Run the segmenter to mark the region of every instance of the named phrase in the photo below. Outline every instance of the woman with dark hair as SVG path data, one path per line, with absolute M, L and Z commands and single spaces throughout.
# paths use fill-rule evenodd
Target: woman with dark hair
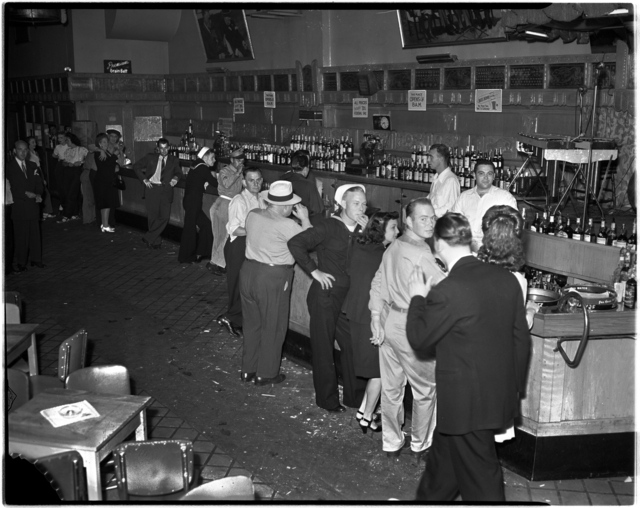
M 214 151 L 204 147 L 199 152 L 196 164 L 189 171 L 186 179 L 183 206 L 185 211 L 183 228 L 178 259 L 179 263 L 198 263 L 205 257 L 210 256 L 213 240 L 213 236 L 211 222 L 202 209 L 204 192 L 207 186 L 217 187 L 217 180 L 212 172 L 216 162 Z
M 519 413 L 520 394 L 524 393 L 531 342 L 527 327 L 520 287 L 515 278 L 506 270 L 491 263 L 482 262 L 474 257 L 471 250 L 472 232 L 468 220 L 459 213 L 447 213 L 436 222 L 434 233 L 436 252 L 449 268 L 449 275 L 433 287 L 431 277 L 426 278 L 422 266 L 416 266 L 411 276 L 409 290 L 411 297 L 407 320 L 407 337 L 412 347 L 419 352 L 436 351 L 437 422 L 430 452 L 427 456 L 425 469 L 418 488 L 417 501 L 453 501 L 460 493 L 464 502 L 505 502 L 503 477 L 495 446 L 496 433 L 507 427 Z
M 482 220 L 482 228 L 484 236 L 483 243 L 478 252 L 478 260 L 498 265 L 510 271 L 517 279 L 521 287 L 526 308 L 529 327 L 533 326 L 533 318 L 539 307 L 534 302 L 527 302 L 527 283 L 522 270 L 525 263 L 525 256 L 524 249 L 521 239 L 523 224 L 522 218 L 516 209 L 507 205 L 497 205 L 488 209 Z
M 65 135 L 65 143 L 67 147 L 62 156 L 63 166 L 63 185 L 65 189 L 65 207 L 63 213 L 63 217 L 57 222 L 62 223 L 72 220 L 80 219 L 78 214 L 80 209 L 80 176 L 83 170 L 83 166 L 84 160 L 88 153 L 87 148 L 81 146 L 81 143 L 77 136 L 68 131 Z
M 362 403 L 356 414 L 361 429 L 365 434 L 369 428 L 374 432 L 381 431 L 381 425 L 371 417 L 380 397 L 381 385 L 378 346 L 372 344 L 371 313 L 368 307 L 371 282 L 380 265 L 385 248 L 398 237 L 398 212 L 378 212 L 372 215 L 362 233 L 356 240 L 348 267 L 350 286 L 342 309 L 348 319 L 350 336 L 353 350 L 355 376 L 368 379 Z
M 120 168 L 117 162 L 119 156 L 108 150 L 109 140 L 108 135 L 104 133 L 100 133 L 96 138 L 96 146 L 106 154 L 106 158 L 102 161 L 100 157 L 94 157 L 96 167 L 98 171 L 91 171 L 90 176 L 92 176 L 91 184 L 93 188 L 95 205 L 96 209 L 100 210 L 101 222 L 101 232 L 114 233 L 115 229 L 109 225 L 109 216 L 111 209 L 119 207 L 120 203 L 118 189 L 114 187 L 114 179 Z

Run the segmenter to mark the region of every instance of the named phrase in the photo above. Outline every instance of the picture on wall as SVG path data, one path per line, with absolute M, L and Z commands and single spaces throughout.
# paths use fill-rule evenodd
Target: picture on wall
M 403 49 L 444 46 L 507 41 L 502 22 L 500 9 L 408 9 L 397 11 L 402 44 Z
M 244 10 L 196 9 L 195 12 L 207 58 L 207 63 L 247 60 L 255 59 Z

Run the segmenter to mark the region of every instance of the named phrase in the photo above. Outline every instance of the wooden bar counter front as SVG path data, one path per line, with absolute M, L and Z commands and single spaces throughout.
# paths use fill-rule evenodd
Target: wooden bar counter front
M 583 314 L 536 314 L 532 333 L 532 351 L 526 393 L 522 401 L 521 420 L 516 422 L 516 438 L 498 445 L 498 452 L 504 465 L 531 480 L 545 480 L 632 475 L 634 471 L 635 431 L 634 385 L 635 380 L 635 309 L 590 312 L 590 337 L 580 363 L 575 369 L 568 366 L 558 350 L 558 339 L 571 338 L 561 344 L 569 358 L 574 358 L 583 330 Z M 620 249 L 524 231 L 527 266 L 568 276 L 569 280 L 608 283 L 616 266 Z M 317 179 L 323 182 L 325 196 L 332 202 L 335 187 L 344 183 L 363 183 L 367 189 L 368 204 L 379 209 L 400 211 L 412 198 L 428 195 L 429 185 L 367 178 L 341 173 L 314 172 Z M 284 347 L 284 353 L 306 363 L 310 360 L 309 321 L 306 298 L 311 278 L 296 265 L 292 291 L 289 328 Z M 128 215 L 146 216 L 142 185 L 131 172 L 123 170 L 126 182 L 120 214 L 125 222 Z M 175 188 L 170 223 L 177 227 L 182 227 L 184 215 L 182 207 L 183 182 Z M 266 182 L 274 182 L 288 168 L 250 162 L 252 166 L 260 167 Z M 207 189 L 202 209 L 207 213 L 217 196 L 215 189 Z

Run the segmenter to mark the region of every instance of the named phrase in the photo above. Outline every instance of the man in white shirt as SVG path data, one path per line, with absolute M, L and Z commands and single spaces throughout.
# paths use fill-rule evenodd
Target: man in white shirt
M 451 209 L 460 195 L 460 185 L 458 179 L 449 167 L 449 161 L 450 155 L 448 147 L 443 144 L 432 144 L 428 156 L 430 165 L 437 173 L 432 182 L 429 197 L 434 209 L 437 218 L 442 216 Z
M 240 293 L 240 271 L 245 260 L 246 234 L 245 224 L 247 216 L 251 210 L 258 208 L 265 209 L 267 204 L 260 198 L 259 193 L 262 187 L 263 179 L 260 169 L 256 168 L 245 168 L 242 172 L 243 176 L 242 181 L 243 190 L 232 198 L 229 204 L 228 215 L 228 221 L 226 225 L 227 238 L 224 247 L 224 255 L 227 271 L 228 301 L 227 311 L 216 318 L 216 322 L 221 326 L 225 327 L 230 334 L 238 337 L 242 327 L 242 307 Z
M 517 202 L 514 196 L 508 192 L 492 185 L 495 177 L 495 167 L 493 162 L 483 159 L 479 159 L 476 163 L 474 170 L 476 179 L 476 186 L 462 193 L 454 205 L 451 211 L 463 214 L 469 221 L 471 226 L 473 238 L 472 243 L 472 251 L 477 252 L 482 243 L 483 236 L 482 227 L 482 219 L 487 210 L 495 205 L 508 205 L 518 210 Z

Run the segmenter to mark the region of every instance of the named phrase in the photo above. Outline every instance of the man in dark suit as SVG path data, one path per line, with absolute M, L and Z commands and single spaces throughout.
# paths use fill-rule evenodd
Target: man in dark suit
M 167 139 L 161 138 L 157 141 L 158 153 L 150 153 L 135 163 L 133 167 L 136 174 L 146 187 L 145 194 L 149 231 L 143 236 L 142 241 L 151 248 L 159 249 L 161 245 L 160 236 L 169 222 L 171 207 L 173 200 L 173 188 L 183 176 L 178 158 L 169 154 L 169 143 Z
M 314 181 L 306 179 L 310 173 L 309 162 L 309 153 L 304 150 L 299 150 L 294 153 L 292 157 L 291 164 L 292 170 L 284 174 L 281 179 L 292 182 L 294 193 L 300 197 L 303 205 L 308 209 L 310 217 L 322 214 L 324 210 L 324 205 L 319 191 Z
M 15 235 L 15 257 L 18 272 L 26 270 L 27 261 L 31 259 L 31 265 L 42 268 L 46 267 L 42 262 L 42 252 L 39 220 L 40 216 L 40 205 L 44 188 L 43 182 L 38 167 L 35 163 L 26 160 L 28 152 L 28 144 L 22 140 L 15 143 L 14 155 L 8 163 L 6 169 L 6 177 L 10 184 L 13 201 L 12 218 Z
M 471 253 L 472 235 L 468 220 L 460 214 L 448 213 L 437 221 L 434 234 L 436 254 L 449 266 L 449 276 L 431 288 L 431 278 L 425 281 L 421 267 L 417 265 L 410 279 L 411 302 L 407 320 L 407 337 L 414 350 L 423 351 L 436 349 L 437 422 L 433 442 L 426 460 L 426 467 L 418 488 L 417 499 L 425 501 L 453 501 L 459 492 L 465 502 L 505 502 L 502 473 L 495 447 L 495 432 L 512 424 L 519 411 L 519 397 L 524 392 L 530 348 L 530 340 L 520 286 L 515 276 L 504 268 L 477 260 Z

